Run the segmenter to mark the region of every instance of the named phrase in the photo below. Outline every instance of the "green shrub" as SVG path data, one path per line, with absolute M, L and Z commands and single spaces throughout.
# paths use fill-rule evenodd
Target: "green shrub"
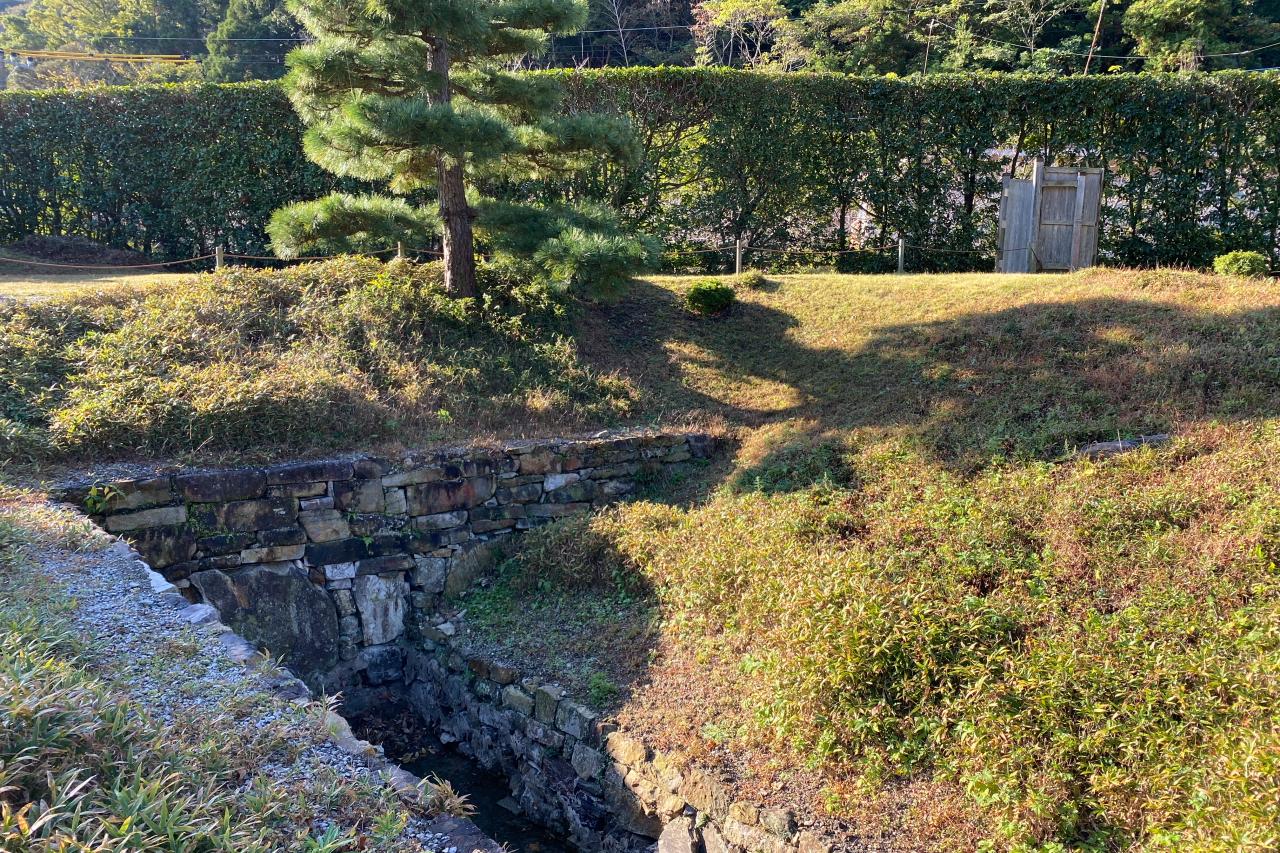
M 751 290 L 756 290 L 764 288 L 768 284 L 768 280 L 762 271 L 752 269 L 744 272 L 740 275 L 736 276 L 735 281 L 735 285 Z
M 630 410 L 631 387 L 611 375 L 587 369 L 567 334 L 565 306 L 543 287 L 513 286 L 503 270 L 483 270 L 482 277 L 493 286 L 480 309 L 443 292 L 440 265 L 350 257 L 278 270 L 232 267 L 173 285 L 103 297 L 74 296 L 39 304 L 0 306 L 0 459 L 57 455 L 182 454 L 198 449 L 214 453 L 353 446 L 383 437 L 420 441 L 524 422 L 605 423 Z M 451 412 L 449 424 L 437 414 Z
M 1213 265 L 1214 271 L 1221 275 L 1225 275 L 1256 278 L 1264 277 L 1270 272 L 1270 264 L 1266 256 L 1256 251 L 1237 250 L 1215 257 Z
M 695 313 L 706 315 L 719 314 L 727 310 L 736 298 L 733 287 L 717 280 L 708 278 L 694 283 L 690 288 L 685 297 L 685 303 L 687 308 Z
M 1273 157 L 1280 132 L 1280 82 L 1269 75 L 1229 72 L 1200 75 L 1109 75 L 939 74 L 897 80 L 873 75 L 756 73 L 724 68 L 619 68 L 542 72 L 565 83 L 567 113 L 617 112 L 646 140 L 638 168 L 598 169 L 571 184 L 553 169 L 533 181 L 495 175 L 519 199 L 571 198 L 615 203 L 627 225 L 698 250 L 727 237 L 727 227 L 709 239 L 705 223 L 730 223 L 750 210 L 744 225 L 772 232 L 769 245 L 833 251 L 841 247 L 829 225 L 838 205 L 877 211 L 876 231 L 905 232 L 912 243 L 967 252 L 990 243 L 1002 163 L 974 170 L 973 150 L 1011 149 L 1023 126 L 1052 126 L 1055 146 L 1087 149 L 1105 126 L 1115 171 L 1107 186 L 1109 205 L 1099 225 L 1110 263 L 1208 265 L 1223 231 L 1254 245 L 1264 245 L 1267 224 L 1280 216 L 1280 198 L 1256 163 Z M 219 242 L 236 252 L 263 254 L 267 219 L 284 202 L 316 198 L 336 189 L 359 194 L 367 185 L 326 175 L 302 154 L 300 123 L 278 82 L 231 85 L 146 86 L 0 94 L 0 174 L 6 175 L 6 203 L 0 211 L 0 243 L 54 230 L 145 251 L 161 245 L 174 258 L 208 252 Z M 547 252 L 546 268 L 562 280 L 606 284 L 617 268 L 610 259 L 638 248 L 574 239 Z M 935 268 L 990 268 L 989 258 L 927 251 L 911 262 Z M 833 259 L 845 270 L 885 271 L 891 260 L 875 250 L 856 254 L 846 249 Z M 1222 216 L 1184 216 L 1196 197 L 1232 198 Z M 900 124 L 912 118 L 912 134 L 884 134 L 881 128 Z M 1176 158 L 1163 157 L 1162 139 L 1181 139 Z M 788 262 L 812 262 L 817 256 L 796 254 Z

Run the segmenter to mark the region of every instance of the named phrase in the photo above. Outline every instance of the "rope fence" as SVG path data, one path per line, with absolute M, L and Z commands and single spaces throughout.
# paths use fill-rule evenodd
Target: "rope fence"
M 778 255 L 811 255 L 822 256 L 883 253 L 898 251 L 898 272 L 905 272 L 905 254 L 907 249 L 928 253 L 974 255 L 1010 254 L 1029 250 L 1030 246 L 1002 250 L 996 249 L 961 249 L 913 244 L 901 239 L 895 244 L 842 249 L 829 249 L 793 247 L 783 248 L 753 246 L 743 241 L 716 247 L 698 249 L 674 247 L 669 251 L 678 256 L 722 253 L 731 251 L 735 253 L 735 271 L 741 273 L 743 253 L 750 252 Z M 289 258 L 225 252 L 220 245 L 214 252 L 184 259 L 138 264 L 76 264 L 31 260 L 0 255 L 0 262 L 18 265 L 58 269 L 103 271 L 155 269 L 193 264 L 213 260 L 215 269 L 221 269 L 228 260 L 243 260 L 286 264 L 337 259 L 340 255 L 312 255 Z M 363 253 L 372 256 L 394 254 L 398 257 L 421 255 L 443 258 L 443 251 L 425 248 L 407 248 L 399 244 L 397 247 Z

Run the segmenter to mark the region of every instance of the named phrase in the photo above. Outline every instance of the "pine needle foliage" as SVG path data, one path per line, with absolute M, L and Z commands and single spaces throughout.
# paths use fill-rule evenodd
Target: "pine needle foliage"
M 442 240 L 447 290 L 459 297 L 476 296 L 476 243 L 500 259 L 516 258 L 553 283 L 612 289 L 652 255 L 646 240 L 620 233 L 616 215 L 608 209 L 491 203 L 481 188 L 501 183 L 570 175 L 605 161 L 625 163 L 636 158 L 636 147 L 626 120 L 589 113 L 562 114 L 560 85 L 556 79 L 515 74 L 505 69 L 517 58 L 544 50 L 551 35 L 573 32 L 586 21 L 586 3 L 573 0 L 294 0 L 290 8 L 316 40 L 290 53 L 287 91 L 306 128 L 302 145 L 308 158 L 336 176 L 383 182 L 398 199 L 343 195 L 289 205 L 277 211 L 268 229 L 275 251 L 284 258 L 315 252 L 366 251 L 408 241 L 416 245 L 439 232 Z

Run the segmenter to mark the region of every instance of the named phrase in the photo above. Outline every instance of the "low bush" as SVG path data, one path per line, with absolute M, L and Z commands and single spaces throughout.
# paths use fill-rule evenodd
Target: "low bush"
M 1214 271 L 1221 275 L 1226 275 L 1246 277 L 1264 277 L 1270 272 L 1270 264 L 1266 256 L 1256 251 L 1237 250 L 1215 257 L 1213 265 Z
M 703 315 L 713 315 L 722 313 L 730 307 L 736 298 L 733 287 L 718 280 L 709 278 L 693 283 L 685 295 L 685 305 L 692 312 Z
M 544 289 L 519 286 L 494 269 L 484 271 L 491 296 L 479 308 L 444 293 L 440 265 L 352 258 L 277 270 L 229 269 L 150 289 L 0 306 L 0 458 L 142 455 L 320 449 L 360 445 L 382 437 L 421 440 L 480 431 L 500 423 L 507 433 L 548 421 L 564 424 L 608 422 L 629 411 L 633 394 L 624 382 L 584 366 L 569 335 L 565 305 Z
M 750 290 L 756 290 L 764 288 L 768 284 L 768 280 L 762 271 L 752 269 L 742 273 L 735 278 L 736 285 Z

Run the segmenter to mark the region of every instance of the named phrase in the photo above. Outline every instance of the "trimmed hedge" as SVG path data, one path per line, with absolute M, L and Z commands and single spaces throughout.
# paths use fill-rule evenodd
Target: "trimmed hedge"
M 890 269 L 893 250 L 830 253 L 863 245 L 888 246 L 902 232 L 909 244 L 910 269 L 991 269 L 1000 179 L 1017 148 L 1020 170 L 1039 152 L 1060 163 L 1107 166 L 1101 247 L 1103 261 L 1136 265 L 1185 264 L 1204 266 L 1229 249 L 1265 247 L 1275 260 L 1280 211 L 1280 76 L 1271 73 L 1157 74 L 1057 78 L 1020 75 L 938 75 L 916 80 L 810 74 L 767 74 L 724 69 L 649 68 L 543 72 L 564 79 L 569 109 L 619 111 L 635 123 L 646 156 L 632 169 L 603 168 L 567 184 L 522 184 L 493 188 L 513 196 L 600 198 L 618 206 L 630 222 L 664 239 L 671 267 L 723 269 L 733 253 L 694 254 L 686 250 L 745 239 L 754 246 L 793 250 L 790 254 L 749 254 L 752 264 L 835 263 L 846 269 Z M 302 158 L 297 121 L 275 83 L 112 89 L 70 93 L 0 94 L 0 241 L 33 232 L 75 234 L 175 258 L 223 242 L 236 252 L 264 251 L 263 226 L 272 209 L 285 201 L 318 196 L 338 184 Z
M 322 195 L 342 184 L 305 159 L 300 146 L 301 128 L 281 88 L 272 82 L 226 85 L 181 85 L 105 88 L 68 92 L 11 92 L 0 95 L 0 241 L 7 242 L 29 234 L 74 235 L 171 259 L 209 253 L 219 243 L 236 253 L 266 253 L 265 223 L 271 212 L 285 201 Z

